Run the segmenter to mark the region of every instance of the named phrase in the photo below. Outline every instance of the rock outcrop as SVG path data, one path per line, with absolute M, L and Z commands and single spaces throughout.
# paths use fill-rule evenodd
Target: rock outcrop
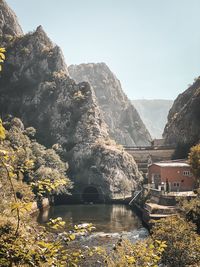
M 97 100 L 99 106 L 102 111 L 103 115 L 105 121 L 109 127 L 109 133 L 111 137 L 118 143 L 128 146 L 140 146 L 149 145 L 151 140 L 150 135 L 142 121 L 138 113 L 125 94 L 122 89 L 120 82 L 116 77 L 111 71 L 105 63 L 89 63 L 91 64 L 70 65 L 68 69 L 70 75 L 76 82 L 80 82 L 84 81 L 88 82 L 94 90 Z
M 77 84 L 69 76 L 67 68 L 60 48 L 52 43 L 40 25 L 35 32 L 16 37 L 16 30 L 10 33 L 13 37 L 5 40 L 7 56 L 0 79 L 0 111 L 3 119 L 8 113 L 21 118 L 26 127 L 31 126 L 37 128 L 37 139 L 43 144 L 49 147 L 56 143 L 61 146 L 60 151 L 62 158 L 69 162 L 69 177 L 73 180 L 75 196 L 80 199 L 84 190 L 88 187 L 93 186 L 99 192 L 99 197 L 110 200 L 116 198 L 122 197 L 123 193 L 120 187 L 123 183 L 127 184 L 126 193 L 130 195 L 131 191 L 137 187 L 141 179 L 141 175 L 133 158 L 115 144 L 108 136 L 107 128 L 96 101 L 95 95 L 93 90 L 87 82 Z M 1 0 L 2 13 L 4 18 L 10 14 L 14 16 L 9 20 L 18 26 L 15 15 L 11 13 L 5 2 Z
M 23 35 L 23 33 L 22 29 L 19 24 L 17 18 L 15 14 L 9 7 L 4 0 L 0 0 L 0 36 L 5 38 L 10 36 L 10 37 L 14 36 L 18 36 Z M 1 44 L 2 46 L 2 43 Z
M 194 144 L 200 141 L 200 78 L 198 78 L 187 90 L 178 96 L 169 112 L 168 118 L 168 122 L 166 125 L 163 136 L 165 137 L 166 143 L 173 144 Z
M 146 99 L 140 99 L 136 100 L 132 100 L 132 104 L 134 105 L 138 112 L 141 118 L 145 124 L 151 135 L 153 139 L 158 138 L 162 138 L 162 134 L 165 126 L 167 122 L 167 118 L 169 111 L 172 106 L 173 102 L 173 100 L 155 99 L 150 100 Z

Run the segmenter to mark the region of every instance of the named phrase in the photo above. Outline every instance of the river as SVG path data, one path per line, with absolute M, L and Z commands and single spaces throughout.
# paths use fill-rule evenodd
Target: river
M 42 224 L 46 222 L 51 218 L 62 217 L 63 220 L 70 225 L 86 223 L 92 223 L 97 228 L 91 235 L 82 239 L 81 242 L 90 245 L 99 245 L 105 242 L 105 238 L 108 244 L 115 242 L 113 241 L 122 236 L 122 237 L 127 238 L 133 242 L 139 239 L 142 239 L 148 236 L 148 231 L 144 228 L 140 219 L 134 211 L 128 206 L 117 204 L 107 205 L 109 204 L 95 204 L 89 205 L 82 204 L 78 205 L 65 205 L 53 206 L 46 210 L 38 216 L 38 222 Z

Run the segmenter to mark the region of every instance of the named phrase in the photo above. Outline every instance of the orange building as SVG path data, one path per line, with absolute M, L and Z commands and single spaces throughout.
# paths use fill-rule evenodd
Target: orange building
M 151 186 L 153 188 L 168 191 L 182 192 L 183 191 L 192 191 L 195 187 L 195 178 L 191 171 L 190 166 L 185 160 L 175 160 L 173 161 L 167 161 L 159 162 L 151 164 L 148 168 L 148 182 Z

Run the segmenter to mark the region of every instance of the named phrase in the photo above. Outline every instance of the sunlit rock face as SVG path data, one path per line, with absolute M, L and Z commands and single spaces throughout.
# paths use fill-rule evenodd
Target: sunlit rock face
M 4 40 L 7 52 L 7 57 L 0 78 L 0 111 L 3 119 L 8 113 L 21 118 L 26 126 L 34 126 L 37 130 L 37 139 L 43 144 L 50 146 L 56 143 L 61 145 L 61 154 L 64 160 L 69 161 L 69 176 L 74 182 L 74 191 L 82 194 L 81 190 L 91 185 L 100 190 L 106 199 L 120 198 L 125 193 L 120 191 L 119 187 L 124 181 L 128 186 L 126 192 L 128 194 L 137 187 L 141 179 L 141 175 L 133 158 L 113 142 L 109 137 L 106 124 L 98 106 L 94 92 L 90 85 L 86 81 L 78 84 L 69 77 L 68 71 L 60 48 L 52 43 L 40 25 L 36 31 L 23 36 L 15 16 L 10 10 L 3 0 L 1 5 L 3 17 L 10 15 L 10 26 L 13 22 L 13 32 L 10 32 L 11 38 L 0 37 Z
M 4 38 L 8 38 L 14 36 L 18 36 L 23 35 L 23 32 L 19 24 L 16 16 L 12 10 L 9 7 L 4 0 L 0 0 L 0 36 L 4 36 Z M 0 39 L 1 43 L 0 43 L 2 46 L 2 39 Z
M 99 106 L 102 112 L 105 121 L 109 127 L 109 135 L 118 143 L 128 146 L 139 146 L 150 145 L 151 138 L 149 133 L 142 121 L 138 113 L 125 94 L 122 89 L 120 82 L 116 77 L 111 71 L 105 63 L 89 63 L 91 64 L 70 65 L 68 69 L 71 77 L 77 82 L 85 81 L 89 83 L 94 90 L 97 100 Z
M 188 89 L 178 96 L 169 112 L 168 121 L 165 127 L 164 132 L 164 136 L 166 139 L 166 143 L 175 144 L 179 143 L 188 144 L 194 144 L 200 141 L 200 78 L 197 78 L 195 82 Z

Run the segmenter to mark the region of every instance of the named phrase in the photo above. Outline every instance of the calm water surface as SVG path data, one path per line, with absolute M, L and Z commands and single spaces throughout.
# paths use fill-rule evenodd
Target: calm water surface
M 51 218 L 61 217 L 68 223 L 72 225 L 76 224 L 87 223 L 93 223 L 96 229 L 93 233 L 87 234 L 83 236 L 77 236 L 73 242 L 70 242 L 68 248 L 73 251 L 74 250 L 81 249 L 86 252 L 88 248 L 93 247 L 102 246 L 109 254 L 117 242 L 118 242 L 119 238 L 128 239 L 133 243 L 140 239 L 144 239 L 148 236 L 148 232 L 142 225 L 141 221 L 138 217 L 128 206 L 122 205 L 113 205 L 95 204 L 93 205 L 66 205 L 51 207 L 39 215 L 38 220 L 39 223 L 43 224 Z M 105 266 L 104 261 L 100 256 L 95 255 L 95 256 L 90 258 L 85 261 L 81 262 L 80 266 L 85 267 L 100 267 Z
M 38 216 L 38 223 L 44 223 L 51 218 L 62 217 L 64 221 L 65 221 L 71 224 L 89 223 L 93 223 L 96 228 L 96 232 L 114 233 L 131 232 L 143 228 L 141 221 L 135 213 L 128 207 L 124 205 L 108 205 L 102 204 L 86 205 L 63 205 L 51 207 Z

